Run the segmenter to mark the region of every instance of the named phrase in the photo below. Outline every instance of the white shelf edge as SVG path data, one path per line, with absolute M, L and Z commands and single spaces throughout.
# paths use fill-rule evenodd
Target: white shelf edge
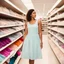
M 63 43 L 64 43 L 63 39 L 57 36 L 50 32 L 49 33 L 51 34 Z
M 55 41 L 50 37 L 49 37 L 54 43 L 57 47 L 58 46 L 58 47 L 64 54 L 64 49 L 63 49 L 59 46 L 56 41 Z
M 12 34 L 20 31 L 24 29 L 23 27 L 22 29 L 14 31 L 15 32 L 10 33 L 0 36 L 0 38 L 3 38 L 4 37 Z
M 22 26 L 24 24 L 17 24 L 19 25 L 14 25 L 4 26 L 0 26 L 0 28 L 4 28 L 7 27 L 5 28 L 10 27 Z
M 49 24 L 47 25 L 54 26 L 64 26 L 63 24 Z
M 22 36 L 23 35 L 20 36 L 9 44 L 0 49 L 0 51 L 4 50 L 4 49 L 12 44 Z
M 8 0 L 3 0 L 15 8 L 20 12 L 24 14 L 27 14 L 24 12 L 16 6 L 11 2 Z

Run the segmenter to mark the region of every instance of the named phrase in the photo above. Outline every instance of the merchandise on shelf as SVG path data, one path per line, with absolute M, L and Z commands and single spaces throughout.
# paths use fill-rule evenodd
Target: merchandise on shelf
M 0 38 L 0 48 L 4 47 L 5 46 L 11 42 L 11 40 L 7 37 L 3 37 L 5 38 Z
M 5 55 L 3 56 L 8 57 L 10 54 L 12 50 L 9 48 L 5 48 L 4 50 L 0 51 L 0 54 Z
M 0 54 L 0 64 L 6 57 L 4 55 Z

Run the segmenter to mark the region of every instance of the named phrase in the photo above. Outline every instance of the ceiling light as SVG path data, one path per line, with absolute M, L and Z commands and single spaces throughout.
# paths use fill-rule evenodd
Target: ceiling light
M 28 10 L 30 9 L 34 9 L 34 8 L 33 4 L 31 0 L 21 0 L 25 6 L 26 6 Z

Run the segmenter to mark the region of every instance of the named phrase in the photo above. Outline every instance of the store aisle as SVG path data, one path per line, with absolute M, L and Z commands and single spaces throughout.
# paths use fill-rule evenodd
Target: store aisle
M 35 64 L 59 64 L 59 63 L 56 58 L 51 49 L 48 43 L 48 40 L 47 35 L 43 35 L 43 40 L 44 46 L 42 50 L 42 53 L 43 59 L 41 59 L 35 60 Z M 24 59 L 20 59 L 22 60 L 18 63 L 21 64 L 29 64 L 28 61 L 29 60 Z

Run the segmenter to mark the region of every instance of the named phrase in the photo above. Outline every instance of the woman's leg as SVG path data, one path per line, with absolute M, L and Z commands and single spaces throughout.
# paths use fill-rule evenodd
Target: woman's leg
M 30 60 L 29 58 L 29 64 L 34 64 L 34 60 Z

